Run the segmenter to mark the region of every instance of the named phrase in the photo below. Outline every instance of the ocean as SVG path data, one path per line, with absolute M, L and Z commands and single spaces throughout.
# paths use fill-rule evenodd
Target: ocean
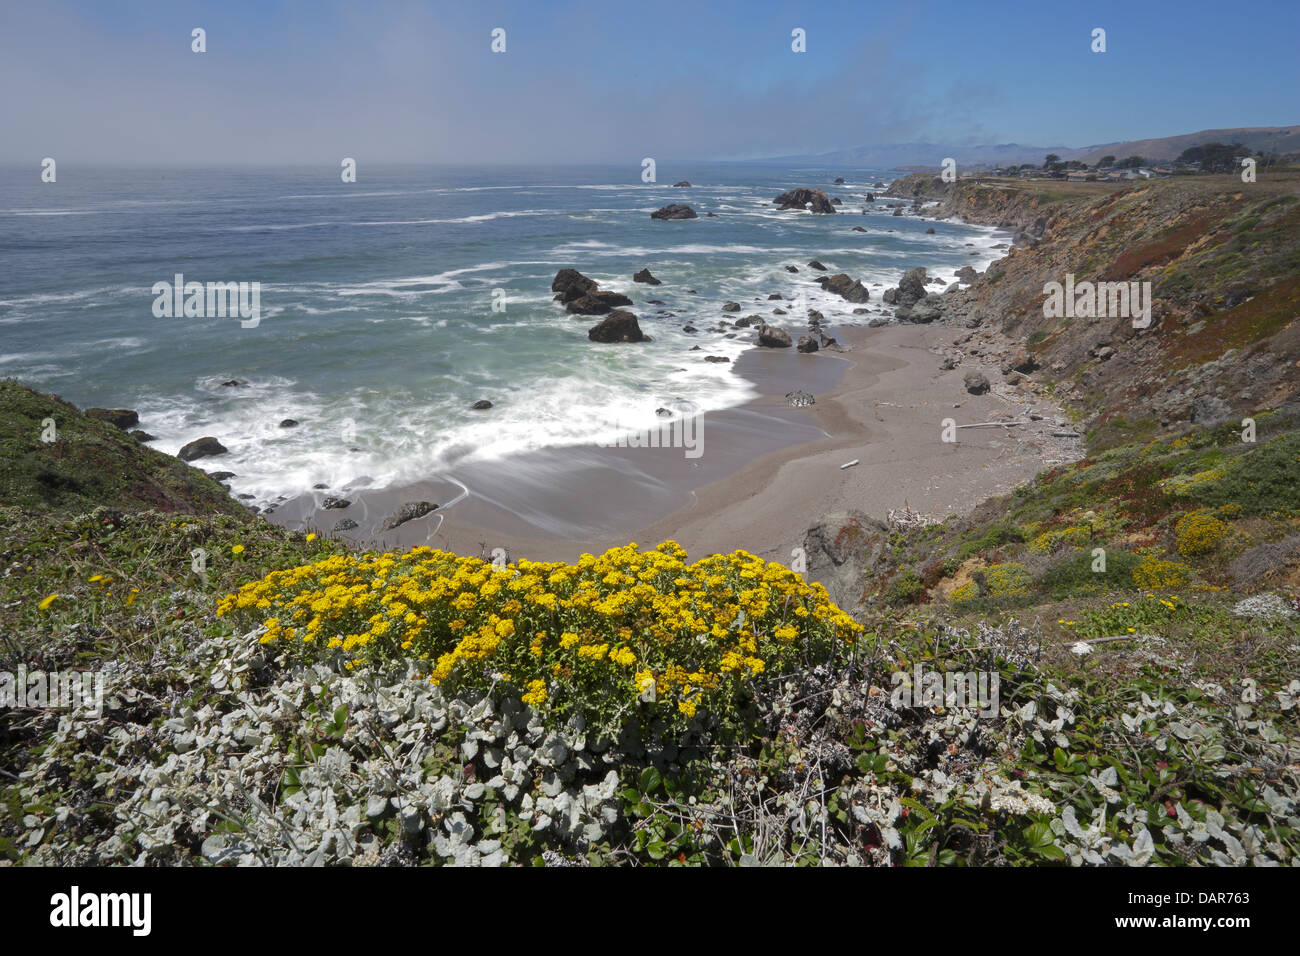
M 215 436 L 230 452 L 197 464 L 234 473 L 231 490 L 260 505 L 321 486 L 344 487 L 361 475 L 375 488 L 454 474 L 459 464 L 504 460 L 526 450 L 614 442 L 621 433 L 655 427 L 656 409 L 687 401 L 703 411 L 734 407 L 756 396 L 753 385 L 725 363 L 705 363 L 688 354 L 693 344 L 734 359 L 753 342 L 706 331 L 721 319 L 759 313 L 799 336 L 806 308 L 819 309 L 829 325 L 858 324 L 880 316 L 880 294 L 908 268 L 920 265 L 948 280 L 963 264 L 985 269 L 1003 238 L 989 228 L 892 215 L 877 186 L 896 174 L 870 169 L 783 169 L 751 164 L 680 164 L 651 184 L 641 182 L 641 165 L 545 168 L 359 167 L 356 183 L 343 183 L 337 169 L 83 169 L 61 162 L 56 183 L 41 183 L 38 168 L 2 170 L 0 188 L 0 373 L 79 405 L 134 408 L 154 447 L 171 454 L 199 436 Z M 600 346 L 586 336 L 599 317 L 571 316 L 551 300 L 550 281 L 567 266 L 629 296 L 649 343 Z M 253 326 L 237 317 L 156 316 L 154 285 L 184 281 L 260 283 L 260 320 Z M 862 281 L 871 291 L 870 314 L 810 283 L 813 257 Z M 843 199 L 840 216 L 777 211 L 775 195 L 804 185 Z M 649 212 L 672 202 L 689 203 L 699 220 L 654 222 Z M 631 274 L 648 266 L 662 286 L 633 283 Z M 737 316 L 719 311 L 727 300 L 742 304 Z M 480 398 L 494 403 L 486 412 L 469 409 Z M 791 314 L 772 319 L 774 305 Z

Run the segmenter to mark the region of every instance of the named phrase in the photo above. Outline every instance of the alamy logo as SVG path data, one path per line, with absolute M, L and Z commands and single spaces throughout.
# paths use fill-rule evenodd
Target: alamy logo
M 1044 318 L 1131 318 L 1133 329 L 1145 329 L 1151 325 L 1151 282 L 1082 282 L 1075 284 L 1074 274 L 1067 274 L 1065 283 L 1049 282 L 1044 285 L 1043 291 L 1046 298 L 1043 308 Z
M 994 717 L 999 713 L 1000 675 L 996 672 L 941 672 L 925 669 L 917 663 L 912 674 L 902 670 L 893 672 L 891 702 L 896 709 L 914 706 L 960 708 L 978 706 L 979 717 Z
M 684 450 L 684 457 L 690 459 L 699 458 L 702 454 L 703 438 L 702 434 L 703 416 L 691 402 L 679 402 L 674 405 L 672 417 L 663 419 L 651 428 L 625 431 L 615 422 L 614 427 L 620 429 L 617 438 L 598 443 L 598 447 L 657 448 L 680 448 Z
M 97 718 L 103 715 L 104 688 L 103 675 L 87 671 L 28 671 L 25 665 L 19 665 L 17 674 L 0 670 L 0 708 L 26 708 L 76 711 L 83 709 L 90 717 Z
M 156 297 L 153 306 L 153 315 L 158 318 L 185 317 L 210 318 L 241 317 L 242 328 L 256 328 L 260 321 L 260 282 L 186 282 L 182 274 L 174 274 L 174 282 L 161 281 L 154 284 L 151 291 Z
M 78 886 L 73 885 L 69 893 L 55 893 L 50 900 L 51 907 L 50 926 L 65 928 L 88 927 L 130 927 L 136 937 L 150 936 L 152 899 L 150 893 L 81 893 Z

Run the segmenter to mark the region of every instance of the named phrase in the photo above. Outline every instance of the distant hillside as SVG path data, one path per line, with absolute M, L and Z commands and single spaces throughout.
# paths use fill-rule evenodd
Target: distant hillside
M 1069 147 L 1010 144 L 974 146 L 956 146 L 951 144 L 905 143 L 855 147 L 820 154 L 778 157 L 762 161 L 776 164 L 793 165 L 804 163 L 831 166 L 839 165 L 873 167 L 888 169 L 912 167 L 938 168 L 944 159 L 951 157 L 964 166 L 1001 166 L 1026 163 L 1041 163 L 1045 154 L 1054 153 L 1064 156 L 1072 151 Z
M 1092 164 L 1104 156 L 1113 155 L 1119 159 L 1135 155 L 1151 161 L 1175 160 L 1186 148 L 1215 141 L 1227 144 L 1239 143 L 1256 151 L 1287 153 L 1300 150 L 1300 126 L 1286 127 L 1253 127 L 1207 130 L 1176 136 L 1115 143 L 1058 153 L 1066 160 L 1073 159 Z
M 954 158 L 959 165 L 992 167 L 1042 162 L 1047 153 L 1055 153 L 1065 160 L 1076 160 L 1092 164 L 1105 155 L 1115 155 L 1119 160 L 1135 154 L 1151 161 L 1173 160 L 1188 147 L 1210 142 L 1240 143 L 1254 150 L 1284 153 L 1300 151 L 1300 126 L 1211 129 L 1168 137 L 1119 142 L 1081 147 L 1023 145 L 1018 143 L 972 146 L 925 143 L 886 144 L 857 147 L 817 154 L 774 158 L 771 162 L 899 168 L 911 166 L 938 168 L 944 158 Z

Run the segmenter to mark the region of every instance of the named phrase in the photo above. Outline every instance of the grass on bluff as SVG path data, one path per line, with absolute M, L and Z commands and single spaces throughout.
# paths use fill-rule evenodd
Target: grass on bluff
M 1255 443 L 1243 442 L 1240 424 L 1231 423 L 1174 436 L 1123 441 L 1150 432 L 1150 422 L 1116 423 L 1095 437 L 1102 451 L 1073 464 L 1042 473 L 1010 495 L 988 502 L 967 518 L 952 518 L 940 526 L 895 536 L 894 546 L 867 580 L 867 593 L 884 606 L 902 607 L 944 602 L 960 612 L 993 612 L 1065 600 L 1178 588 L 1204 593 L 1230 589 L 1248 593 L 1269 586 L 1295 586 L 1300 580 L 1288 551 L 1281 549 L 1274 567 L 1260 567 L 1268 546 L 1300 533 L 1300 409 L 1258 414 Z M 1104 569 L 1097 565 L 1097 549 L 1104 550 Z
M 206 474 L 170 456 L 149 448 L 120 428 L 84 415 L 74 406 L 55 396 L 42 394 L 9 379 L 0 380 L 0 503 L 43 512 L 89 511 L 98 506 L 210 514 L 249 515 L 248 511 Z
M 210 610 L 218 597 L 241 584 L 275 569 L 319 559 L 342 550 L 339 544 L 274 527 L 231 498 L 226 490 L 199 469 L 147 447 L 117 427 L 89 416 L 60 399 L 3 379 L 0 383 L 0 526 L 0 670 L 36 660 L 46 667 L 81 666 L 130 654 L 146 660 L 171 643 L 218 626 Z M 204 551 L 204 572 L 194 571 L 197 550 Z

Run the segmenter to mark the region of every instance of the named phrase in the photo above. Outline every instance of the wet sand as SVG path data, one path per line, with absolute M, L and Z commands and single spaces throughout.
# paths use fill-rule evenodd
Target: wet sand
M 1008 491 L 1045 467 L 1045 459 L 1061 455 L 1060 442 L 1050 436 L 1061 413 L 1044 396 L 1007 389 L 997 366 L 966 357 L 954 370 L 940 371 L 941 354 L 964 331 L 943 326 L 892 325 L 830 329 L 846 349 L 803 356 L 792 349 L 750 349 L 731 368 L 754 382 L 762 396 L 741 407 L 703 414 L 682 432 L 677 447 L 575 447 L 538 450 L 500 461 L 465 465 L 444 478 L 400 488 L 330 490 L 284 502 L 269 519 L 287 527 L 330 533 L 340 518 L 351 518 L 359 527 L 336 535 L 360 546 L 402 550 L 421 544 L 489 558 L 498 547 L 512 559 L 569 560 L 633 540 L 646 547 L 672 537 L 694 557 L 742 548 L 785 564 L 810 527 L 827 513 L 853 508 L 883 519 L 890 509 L 904 507 L 938 515 L 968 511 L 988 496 Z M 1021 427 L 960 428 L 956 443 L 941 441 L 942 421 L 950 417 L 958 424 L 1027 418 L 1031 410 L 1044 418 Z M 422 500 L 440 504 L 439 510 L 388 531 L 381 524 L 401 503 Z M 995 386 L 987 395 L 970 395 L 962 379 L 971 370 L 983 371 Z M 783 396 L 798 388 L 814 394 L 815 405 L 791 408 Z M 330 493 L 351 500 L 348 508 L 325 510 L 319 506 Z

